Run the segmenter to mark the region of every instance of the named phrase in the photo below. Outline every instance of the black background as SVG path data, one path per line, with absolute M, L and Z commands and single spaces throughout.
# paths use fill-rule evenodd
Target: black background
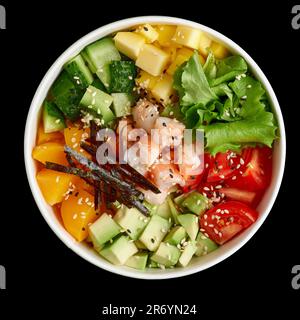
M 54 2 L 47 1 L 31 4 L 27 0 L 22 4 L 0 1 L 7 9 L 7 30 L 0 30 L 1 120 L 1 130 L 3 134 L 1 141 L 1 200 L 0 263 L 7 269 L 7 290 L 0 291 L 0 313 L 4 314 L 4 308 L 8 308 L 10 318 L 17 314 L 41 319 L 46 315 L 61 318 L 65 315 L 67 319 L 86 317 L 90 319 L 101 318 L 101 306 L 110 303 L 119 304 L 180 303 L 199 304 L 200 316 L 233 318 L 245 315 L 260 316 L 275 312 L 289 319 L 298 307 L 300 290 L 291 289 L 291 267 L 300 263 L 299 232 L 300 212 L 297 208 L 299 187 L 295 187 L 299 175 L 297 154 L 300 111 L 299 83 L 300 71 L 299 50 L 300 32 L 292 29 L 291 24 L 293 3 L 271 4 L 263 8 L 263 2 L 244 1 L 202 2 L 159 2 L 139 0 L 139 2 L 127 1 L 120 4 L 115 1 Z M 138 15 L 168 15 L 194 20 L 221 32 L 236 42 L 252 56 L 269 79 L 278 97 L 286 124 L 288 147 L 285 175 L 279 196 L 267 220 L 252 239 L 240 250 L 228 259 L 204 272 L 183 278 L 163 281 L 143 281 L 123 277 L 103 271 L 83 260 L 65 246 L 49 228 L 39 212 L 32 197 L 25 174 L 23 156 L 23 141 L 25 122 L 30 103 L 36 89 L 44 74 L 59 55 L 74 42 L 89 32 L 109 22 Z

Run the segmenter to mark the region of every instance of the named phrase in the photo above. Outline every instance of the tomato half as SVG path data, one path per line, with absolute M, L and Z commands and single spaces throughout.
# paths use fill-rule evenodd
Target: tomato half
M 245 190 L 250 191 L 257 191 L 266 189 L 270 183 L 272 171 L 272 149 L 267 147 L 257 147 L 252 150 L 251 156 L 249 161 L 246 166 L 246 170 L 241 174 L 237 175 L 235 180 L 229 179 L 227 182 L 228 186 Z
M 237 201 L 229 201 L 220 204 L 214 207 L 201 216 L 200 221 L 200 227 L 205 230 L 205 231 L 212 240 L 221 245 L 228 241 L 244 229 L 248 228 L 252 223 L 256 221 L 258 217 L 258 213 L 254 210 L 245 204 Z
M 233 152 L 229 150 L 225 153 L 218 153 L 212 160 L 209 172 L 208 171 L 207 182 L 214 182 L 228 179 L 235 176 L 239 171 L 243 171 L 249 160 L 251 152 L 252 152 L 251 148 L 245 148 L 240 155 Z

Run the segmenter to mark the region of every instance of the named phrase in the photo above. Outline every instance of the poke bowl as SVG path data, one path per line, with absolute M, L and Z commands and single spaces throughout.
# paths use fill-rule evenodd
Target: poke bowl
M 29 184 L 38 207 L 49 226 L 68 247 L 84 259 L 101 268 L 125 276 L 143 279 L 164 279 L 185 276 L 204 270 L 224 260 L 242 247 L 258 230 L 270 212 L 279 191 L 284 171 L 286 146 L 284 123 L 279 104 L 270 83 L 253 59 L 235 43 L 217 31 L 195 22 L 173 17 L 147 16 L 122 20 L 103 26 L 83 37 L 65 51 L 54 63 L 41 81 L 30 106 L 25 129 L 24 148 L 26 170 Z

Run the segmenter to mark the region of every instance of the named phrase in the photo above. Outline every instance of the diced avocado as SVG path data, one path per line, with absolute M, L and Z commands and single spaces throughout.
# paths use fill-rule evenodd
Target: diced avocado
M 110 75 L 111 77 L 109 91 L 115 93 L 132 93 L 133 88 L 135 84 L 135 79 L 137 74 L 136 69 L 135 63 L 132 61 L 112 61 L 109 66 L 110 66 Z
M 103 213 L 100 218 L 97 219 L 94 223 L 89 226 L 89 235 L 92 241 L 95 248 L 101 248 L 102 245 L 113 238 L 120 233 L 120 228 L 117 224 L 108 214 L 104 213 Z
M 113 98 L 113 110 L 116 116 L 117 117 L 121 117 L 126 116 L 131 114 L 131 108 L 133 105 L 135 101 L 135 99 L 133 95 L 126 93 L 112 93 L 111 95 Z
M 147 248 L 147 249 L 151 251 L 155 251 L 159 246 L 160 243 L 170 229 L 171 223 L 167 220 L 157 215 L 155 215 L 151 217 L 150 221 L 145 229 L 139 239 Z
M 99 78 L 98 78 L 94 79 L 94 80 L 91 85 L 96 88 L 106 93 L 107 91 L 107 90 L 104 85 Z
M 169 243 L 169 244 L 177 246 L 187 235 L 185 229 L 181 226 L 176 226 L 168 233 L 164 240 L 164 242 Z
M 112 39 L 110 38 L 105 38 L 88 45 L 83 51 L 83 56 L 91 67 L 92 72 L 95 72 L 107 89 L 109 87 L 111 78 L 109 65 L 111 61 L 117 60 L 121 60 L 121 56 L 116 48 Z
M 44 132 L 46 133 L 50 133 L 54 132 L 59 131 L 65 128 L 65 122 L 64 117 L 62 113 L 53 102 L 51 102 L 45 101 L 43 111 L 43 118 Z
M 104 121 L 104 124 L 107 124 L 112 121 L 115 117 L 113 113 L 110 108 L 109 108 L 112 103 L 113 99 L 110 95 L 90 85 L 86 90 L 86 91 L 80 102 L 80 105 L 85 108 L 88 112 L 93 112 L 99 116 L 101 116 Z
M 194 191 L 190 193 L 189 193 L 187 197 L 185 198 L 181 204 L 181 206 L 188 209 L 192 212 L 198 215 L 200 215 L 204 213 L 209 207 L 209 203 L 207 198 L 203 195 L 198 192 Z
M 213 241 L 207 237 L 201 232 L 200 231 L 196 239 L 196 243 L 197 249 L 195 255 L 198 256 L 202 256 L 207 254 L 217 249 L 218 247 L 218 245 Z
M 157 205 L 150 204 L 150 203 L 144 200 L 143 203 L 143 204 L 150 212 L 150 216 L 154 215 L 155 213 L 156 215 Z
M 181 205 L 182 203 L 188 195 L 188 193 L 184 193 L 180 195 L 175 198 L 174 197 L 174 201 L 177 205 Z
M 159 204 L 157 207 L 157 209 L 155 213 L 155 214 L 160 216 L 166 219 L 168 219 L 172 216 L 170 207 L 168 203 L 168 201 L 163 202 L 160 206 Z
M 137 248 L 130 238 L 122 235 L 118 238 L 114 240 L 112 244 L 107 245 L 99 252 L 101 256 L 102 256 L 106 259 L 112 263 L 116 265 L 121 265 L 125 264 L 128 259 L 136 253 L 139 252 Z
M 181 254 L 181 251 L 175 246 L 171 245 L 168 243 L 161 242 L 156 252 L 151 256 L 151 260 L 160 264 L 164 265 L 165 267 L 169 267 L 175 265 L 178 261 Z
M 138 253 L 132 256 L 127 260 L 125 265 L 129 267 L 134 268 L 140 270 L 144 270 L 146 267 L 148 258 L 148 254 L 143 252 L 142 253 Z
M 174 203 L 170 196 L 167 199 L 167 200 L 171 213 L 173 219 L 176 224 L 179 224 L 178 217 L 179 213 L 175 205 L 174 204 Z
M 179 223 L 184 227 L 191 240 L 195 240 L 199 230 L 199 226 L 198 217 L 193 214 L 183 214 L 178 216 Z
M 59 76 L 54 83 L 51 89 L 51 93 L 54 98 L 54 101 L 58 107 L 63 113 L 66 117 L 73 121 L 77 119 L 80 115 L 80 108 L 79 103 L 82 97 L 84 92 L 77 86 L 73 82 L 70 78 L 67 72 L 64 70 Z
M 66 70 L 73 82 L 74 82 L 82 89 L 86 89 L 93 81 L 93 76 L 89 69 L 86 65 L 84 60 L 80 54 L 79 54 L 68 62 L 65 66 L 65 70 Z
M 187 245 L 185 246 L 183 251 L 179 259 L 178 264 L 178 265 L 182 267 L 186 267 L 191 260 L 197 249 L 197 247 L 194 241 L 189 241 Z
M 134 242 L 138 249 L 145 250 L 147 250 L 147 248 L 141 241 L 137 240 Z
M 136 240 L 137 240 L 145 228 L 149 221 L 149 218 L 145 217 L 140 211 L 135 208 L 130 208 L 130 209 L 125 206 L 122 206 L 117 212 L 114 218 L 115 222 L 119 224 L 128 234 L 131 239 Z
M 156 263 L 158 262 L 153 261 L 150 259 L 148 259 L 148 263 L 147 267 L 150 268 L 160 268 L 160 264 Z

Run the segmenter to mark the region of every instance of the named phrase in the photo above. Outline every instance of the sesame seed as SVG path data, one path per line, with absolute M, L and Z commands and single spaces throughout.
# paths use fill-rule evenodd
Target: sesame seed
M 243 165 L 244 165 L 245 162 L 244 161 L 241 157 L 240 160 L 240 164 Z
M 211 190 L 207 187 L 202 188 L 206 191 L 210 191 Z
M 73 149 L 74 148 L 78 147 L 78 143 L 76 143 L 73 145 Z
M 222 179 L 224 179 L 226 177 L 223 175 L 218 176 Z
M 205 232 L 205 229 L 201 228 L 200 229 L 201 232 Z
M 247 99 L 247 95 L 245 95 L 241 97 L 241 99 L 246 100 Z
M 233 175 L 232 180 L 236 180 L 237 178 L 238 177 L 234 176 Z
M 205 226 L 209 225 L 208 224 L 205 220 L 204 225 Z
M 241 165 L 239 163 L 236 168 L 239 169 Z
M 205 231 L 204 235 L 208 238 L 209 238 L 209 236 Z
M 224 212 L 224 213 L 229 214 L 229 210 L 225 209 Z
M 60 176 L 56 176 L 56 183 L 58 183 L 60 179 Z
M 219 231 L 215 228 L 214 227 L 214 232 L 217 234 L 219 234 Z
M 222 185 L 219 185 L 215 186 L 215 189 L 221 189 L 222 187 Z
M 208 215 L 207 217 L 207 214 L 204 214 L 203 218 L 204 216 L 204 219 L 207 219 Z
M 220 238 L 222 237 L 222 233 L 220 231 L 218 234 Z
M 221 212 L 221 209 L 217 209 L 216 212 L 219 213 Z
M 76 214 L 74 214 L 73 217 L 74 220 L 77 219 L 78 215 Z
M 214 228 L 214 224 L 209 224 L 208 227 Z
M 252 88 L 252 85 L 250 83 L 248 86 L 247 84 L 247 89 L 248 89 Z
M 76 142 L 76 138 L 74 136 L 72 139 L 71 137 L 71 142 L 74 143 Z

